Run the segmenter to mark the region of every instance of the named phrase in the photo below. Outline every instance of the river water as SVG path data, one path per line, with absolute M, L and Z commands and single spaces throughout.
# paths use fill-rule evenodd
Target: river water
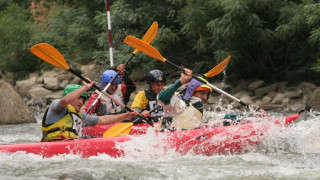
M 307 118 L 287 128 L 281 132 L 277 131 L 266 136 L 259 146 L 251 148 L 250 152 L 234 155 L 217 155 L 211 156 L 189 155 L 179 155 L 173 152 L 160 152 L 156 149 L 147 149 L 145 154 L 127 156 L 123 158 L 112 158 L 107 155 L 101 155 L 94 157 L 86 158 L 82 158 L 76 155 L 55 156 L 51 158 L 42 158 L 41 156 L 20 152 L 8 155 L 0 152 L 0 179 L 8 180 L 55 179 L 64 179 L 73 180 L 82 179 L 87 180 L 110 179 L 127 179 L 131 180 L 142 179 L 188 179 L 192 180 L 207 179 L 290 179 L 320 179 L 320 116 L 316 116 L 314 112 L 308 112 Z M 14 125 L 4 125 L 0 126 L 0 144 L 13 144 L 27 142 L 39 142 L 41 135 L 40 128 L 41 114 L 37 118 L 38 123 Z

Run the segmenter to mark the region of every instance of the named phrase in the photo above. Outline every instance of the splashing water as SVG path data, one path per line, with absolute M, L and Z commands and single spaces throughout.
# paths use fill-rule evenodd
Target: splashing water
M 29 154 L 22 152 L 11 154 L 0 153 L 0 169 L 1 179 L 319 179 L 320 161 L 320 117 L 317 112 L 310 111 L 304 120 L 285 128 L 274 125 L 270 129 L 265 135 L 258 146 L 254 146 L 248 147 L 247 151 L 243 153 L 232 155 L 216 155 L 208 156 L 196 155 L 192 152 L 182 155 L 165 144 L 167 136 L 157 137 L 156 133 L 150 129 L 145 136 L 135 137 L 130 141 L 119 144 L 117 146 L 127 152 L 127 156 L 118 158 L 113 158 L 104 154 L 84 159 L 76 155 L 67 155 L 55 156 L 51 158 L 43 158 L 37 155 Z M 40 127 L 40 118 L 37 123 L 33 124 L 7 125 L 0 126 L 0 144 L 12 144 L 24 142 L 38 142 L 41 136 Z M 214 143 L 218 141 L 222 141 L 227 137 L 218 136 L 214 136 L 206 140 L 207 143 Z M 278 113 L 273 113 L 272 118 L 276 118 L 282 116 Z M 241 133 L 244 136 L 246 132 Z

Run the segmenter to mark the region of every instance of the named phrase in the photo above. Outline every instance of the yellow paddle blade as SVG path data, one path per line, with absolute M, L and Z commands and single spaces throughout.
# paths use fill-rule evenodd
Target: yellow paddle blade
M 31 52 L 37 56 L 41 59 L 48 62 L 49 63 L 58 67 L 63 68 L 67 70 L 69 70 L 69 67 L 65 59 L 62 55 L 57 49 L 50 45 L 46 43 L 41 43 L 35 45 L 30 48 Z
M 144 41 L 148 44 L 150 44 L 154 39 L 157 34 L 158 30 L 158 23 L 155 21 L 150 27 L 144 36 L 143 35 L 142 41 Z M 134 54 L 138 53 L 141 50 L 135 49 L 133 53 Z
M 228 56 L 226 59 L 213 68 L 205 74 L 203 75 L 206 77 L 212 77 L 217 75 L 221 73 L 226 67 L 231 58 L 231 56 Z
M 131 122 L 127 123 L 121 123 L 114 126 L 109 129 L 103 134 L 103 138 L 110 137 L 117 137 L 124 136 L 129 134 L 133 125 L 133 123 Z
M 142 40 L 149 44 L 153 41 L 157 34 L 158 30 L 158 23 L 155 21 L 151 26 L 143 37 Z
M 166 62 L 166 60 L 159 52 L 159 51 L 152 46 L 141 40 L 135 37 L 131 36 L 127 36 L 124 40 L 125 43 L 137 49 L 150 56 L 163 62 Z

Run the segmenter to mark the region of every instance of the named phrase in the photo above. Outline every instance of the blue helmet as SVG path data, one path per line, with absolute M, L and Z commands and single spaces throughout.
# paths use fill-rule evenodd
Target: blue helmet
M 114 70 L 108 70 L 104 71 L 101 77 L 102 87 L 105 88 L 106 84 L 110 82 L 113 77 L 117 74 Z M 119 74 L 113 82 L 113 84 L 120 84 L 121 80 Z

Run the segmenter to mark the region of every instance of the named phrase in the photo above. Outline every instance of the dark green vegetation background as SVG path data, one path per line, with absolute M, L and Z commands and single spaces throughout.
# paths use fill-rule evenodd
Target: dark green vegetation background
M 152 45 L 158 49 L 163 56 L 178 64 L 191 68 L 198 73 L 205 73 L 224 59 L 229 55 L 233 56 L 227 68 L 229 80 L 234 81 L 240 79 L 259 78 L 267 81 L 286 80 L 298 81 L 309 79 L 317 81 L 320 69 L 320 53 L 319 49 L 320 39 L 320 2 L 313 0 L 190 0 L 111 0 L 112 32 L 115 64 L 124 62 L 134 49 L 122 42 L 127 35 L 131 35 L 141 38 L 154 20 L 159 23 L 159 31 Z M 16 80 L 25 78 L 28 73 L 35 71 L 42 71 L 52 67 L 34 56 L 29 50 L 32 45 L 44 42 L 53 45 L 64 55 L 68 63 L 76 62 L 81 64 L 96 63 L 102 63 L 108 66 L 109 47 L 106 6 L 103 0 L 45 0 L 39 1 L 23 0 L 1 0 L 0 5 L 0 67 L 3 78 Z M 152 59 L 144 54 L 140 53 L 129 64 L 137 68 L 164 67 L 159 61 Z

